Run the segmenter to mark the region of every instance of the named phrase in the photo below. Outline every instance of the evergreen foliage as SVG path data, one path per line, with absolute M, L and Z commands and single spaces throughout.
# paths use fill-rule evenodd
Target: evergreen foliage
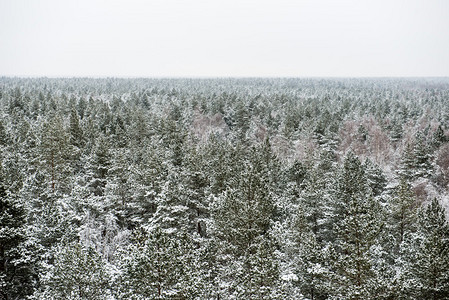
M 361 299 L 374 298 L 376 294 L 376 284 L 374 270 L 374 258 L 372 254 L 372 247 L 375 246 L 383 225 L 378 215 L 381 209 L 379 204 L 373 200 L 365 173 L 365 169 L 358 158 L 351 151 L 345 158 L 342 170 L 340 171 L 337 183 L 337 189 L 335 229 L 336 237 L 335 246 L 337 253 L 333 267 L 335 286 L 332 292 L 336 297 L 344 299 Z
M 38 299 L 107 299 L 110 293 L 110 289 L 106 272 L 105 267 L 98 253 L 92 248 L 84 248 L 80 243 L 75 243 L 60 247 L 55 250 L 53 264 L 46 266 L 47 271 L 41 279 L 42 290 L 36 292 L 34 296 Z
M 155 231 L 143 235 L 135 247 L 130 248 L 130 256 L 125 259 L 124 269 L 117 293 L 119 298 L 140 299 L 192 299 L 199 296 L 202 291 L 201 267 L 198 263 L 198 260 L 191 240 L 185 235 L 175 236 L 167 233 L 157 228 Z
M 23 298 L 30 294 L 35 285 L 33 277 L 33 267 L 30 254 L 27 250 L 27 243 L 29 238 L 26 231 L 26 212 L 22 206 L 18 203 L 14 196 L 10 194 L 6 187 L 1 162 L 0 164 L 0 299 L 14 299 Z
M 2 78 L 0 87 L 0 299 L 351 299 L 446 299 L 448 294 L 448 241 L 449 148 L 447 135 L 449 83 L 445 78 L 422 79 L 253 79 L 120 79 L 114 78 L 94 79 Z
M 416 244 L 414 260 L 411 262 L 412 273 L 416 279 L 417 284 L 414 288 L 415 297 L 419 299 L 443 299 L 448 297 L 449 293 L 449 225 L 445 216 L 445 212 L 441 206 L 437 199 L 433 199 L 420 215 L 419 221 L 420 225 L 418 234 L 415 237 L 414 243 Z

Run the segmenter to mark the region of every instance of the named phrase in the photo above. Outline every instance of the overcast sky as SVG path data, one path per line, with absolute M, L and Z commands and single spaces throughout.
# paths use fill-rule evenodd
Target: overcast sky
M 251 1 L 239 0 L 125 0 L 121 1 L 103 0 L 29 0 L 0 0 L 0 75 L 13 76 L 81 76 L 160 77 L 214 77 L 269 76 L 278 77 L 341 76 L 345 77 L 366 76 L 449 76 L 449 0 L 255 0 Z

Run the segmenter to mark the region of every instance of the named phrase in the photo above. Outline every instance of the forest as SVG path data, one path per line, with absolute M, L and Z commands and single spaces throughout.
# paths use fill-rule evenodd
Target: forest
M 449 299 L 449 78 L 444 78 L 158 78 L 20 78 L 0 77 L 0 299 L 311 299 Z

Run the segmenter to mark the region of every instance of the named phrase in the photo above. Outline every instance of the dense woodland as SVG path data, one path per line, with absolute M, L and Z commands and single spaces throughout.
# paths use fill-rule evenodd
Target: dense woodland
M 447 221 L 449 201 L 449 79 L 436 78 L 380 79 L 91 79 L 3 78 L 0 83 L 0 299 L 403 299 L 449 299 L 449 226 Z

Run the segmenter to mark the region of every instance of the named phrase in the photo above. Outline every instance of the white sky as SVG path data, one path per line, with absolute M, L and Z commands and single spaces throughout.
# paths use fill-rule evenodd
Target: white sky
M 121 1 L 103 0 L 0 0 L 0 75 L 13 76 L 93 76 L 194 77 L 287 76 L 449 76 L 449 0 L 249 0 L 125 0 Z

